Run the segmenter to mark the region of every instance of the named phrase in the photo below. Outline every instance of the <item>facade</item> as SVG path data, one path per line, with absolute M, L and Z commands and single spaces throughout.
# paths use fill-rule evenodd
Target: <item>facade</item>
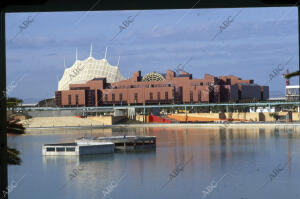
M 119 68 L 119 60 L 117 66 L 113 66 L 109 64 L 106 58 L 107 50 L 106 48 L 105 56 L 103 59 L 99 60 L 95 59 L 92 55 L 92 45 L 91 47 L 90 55 L 87 59 L 83 60 L 79 60 L 77 57 L 77 51 L 76 54 L 76 59 L 74 64 L 70 67 L 65 69 L 64 73 L 61 79 L 58 83 L 58 90 L 69 90 L 69 85 L 72 84 L 79 84 L 84 83 L 97 77 L 104 77 L 106 78 L 108 83 L 119 82 L 117 81 L 125 80 L 125 79 L 120 72 L 118 66 Z
M 300 88 L 299 85 L 287 85 L 286 88 L 286 100 L 288 101 L 292 101 L 299 100 L 300 98 L 299 92 Z
M 207 74 L 205 74 L 203 79 L 193 79 L 192 74 L 182 71 L 177 75 L 174 71 L 168 70 L 166 74 L 150 73 L 141 77 L 141 71 L 135 72 L 130 79 L 117 82 L 109 83 L 106 78 L 96 78 L 81 84 L 70 84 L 68 90 L 57 91 L 55 95 L 57 106 L 61 107 L 84 106 L 124 105 L 137 104 L 171 104 L 214 103 L 237 102 L 241 101 L 266 100 L 269 96 L 269 90 L 268 86 L 262 86 L 255 84 L 253 80 L 244 80 L 235 76 L 223 76 L 217 77 Z

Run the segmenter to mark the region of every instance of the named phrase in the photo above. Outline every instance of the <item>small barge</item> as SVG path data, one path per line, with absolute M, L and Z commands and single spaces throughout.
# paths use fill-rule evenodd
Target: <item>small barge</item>
M 110 137 L 101 137 L 95 138 L 100 141 L 104 141 L 111 142 L 115 144 L 115 150 L 118 151 L 130 151 L 134 150 L 143 149 L 155 148 L 156 146 L 156 137 L 154 136 L 114 136 Z
M 132 151 L 140 149 L 151 149 L 156 147 L 156 136 L 113 136 L 111 137 L 102 137 L 88 138 L 84 137 L 76 139 L 74 143 L 47 144 L 42 147 L 42 151 L 43 155 L 83 155 L 98 154 L 113 153 L 116 151 Z
M 44 156 L 45 155 L 85 155 L 98 154 L 102 154 L 113 153 L 115 148 L 114 143 L 110 142 L 99 142 L 87 140 L 83 141 L 80 141 L 73 143 L 50 144 L 48 144 L 44 145 L 42 151 Z

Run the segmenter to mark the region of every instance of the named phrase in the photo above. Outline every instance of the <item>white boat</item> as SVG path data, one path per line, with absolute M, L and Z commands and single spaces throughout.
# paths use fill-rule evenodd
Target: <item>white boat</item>
M 42 151 L 43 155 L 49 156 L 50 155 L 82 155 L 101 154 L 114 153 L 115 144 L 111 142 L 102 142 L 94 140 L 82 138 L 81 139 L 77 139 L 74 143 L 70 143 L 52 144 L 46 144 L 42 147 Z

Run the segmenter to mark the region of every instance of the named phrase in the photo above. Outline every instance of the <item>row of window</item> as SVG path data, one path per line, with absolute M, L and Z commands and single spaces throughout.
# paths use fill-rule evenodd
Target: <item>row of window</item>
M 151 84 L 147 85 L 138 85 L 122 86 L 108 86 L 107 89 L 120 89 L 135 88 L 147 88 L 162 87 L 167 87 L 176 86 L 173 84 Z
M 138 99 L 138 93 L 135 93 L 134 95 L 134 99 L 137 103 Z M 119 95 L 119 101 L 122 101 L 123 99 L 123 95 L 121 92 Z M 157 94 L 157 99 L 159 100 L 161 99 L 161 95 L 159 91 Z M 108 94 L 105 94 L 104 97 L 104 101 L 108 101 Z M 153 94 L 151 91 L 149 95 L 150 96 L 150 100 L 153 100 Z M 165 92 L 165 99 L 168 100 L 168 92 Z M 112 94 L 112 101 L 115 101 L 115 94 Z M 174 97 L 174 92 L 173 95 Z
M 215 85 L 213 83 L 209 82 L 203 82 L 205 83 L 201 82 L 199 83 L 192 83 L 189 85 L 194 86 L 200 86 L 207 85 L 205 86 Z
M 79 95 L 75 95 L 75 104 L 78 105 L 79 105 Z M 68 95 L 68 104 L 70 105 L 72 104 L 71 95 Z M 135 103 L 136 102 L 138 101 L 138 93 L 135 93 L 134 96 Z M 121 92 L 119 95 L 119 101 L 123 101 L 123 95 Z M 160 100 L 161 98 L 161 94 L 159 91 L 157 94 L 157 100 Z M 193 91 L 190 91 L 190 100 L 193 101 Z M 200 102 L 201 98 L 201 91 L 198 91 L 198 99 Z M 168 92 L 165 92 L 165 100 L 168 100 L 169 97 Z M 104 101 L 108 101 L 108 94 L 105 94 L 104 99 Z M 153 101 L 153 94 L 151 91 L 149 95 L 151 101 L 152 99 Z M 112 101 L 115 101 L 115 95 L 113 92 L 112 97 Z M 173 98 L 174 96 L 174 92 L 172 92 Z
M 190 91 L 190 101 L 194 101 L 193 97 L 194 95 L 193 96 L 193 91 Z M 201 101 L 201 91 L 198 91 L 198 101 Z
M 79 103 L 79 95 L 75 95 L 75 104 L 78 105 Z M 72 104 L 71 95 L 68 95 L 68 104 L 71 105 Z

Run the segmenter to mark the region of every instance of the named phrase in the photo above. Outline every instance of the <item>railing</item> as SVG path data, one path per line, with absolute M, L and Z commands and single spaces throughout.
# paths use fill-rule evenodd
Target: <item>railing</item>
M 257 106 L 263 106 L 268 107 L 266 106 L 283 105 L 295 105 L 300 106 L 300 102 L 272 102 L 268 103 L 265 102 L 261 103 L 223 103 L 225 104 L 217 103 L 209 103 L 189 104 L 165 104 L 157 105 L 159 104 L 153 105 L 144 105 L 116 106 L 109 106 L 89 107 L 32 107 L 26 107 L 12 108 L 8 108 L 8 110 L 12 110 L 12 109 L 16 110 L 20 110 L 31 111 L 31 110 L 38 111 L 45 111 L 50 110 L 48 111 L 59 110 L 84 110 L 88 111 L 89 110 L 106 109 L 110 108 L 112 109 L 116 109 L 137 108 L 162 108 L 189 107 L 202 107 L 223 106 L 250 106 L 248 107 Z
M 56 146 L 45 146 L 46 150 L 46 152 L 75 152 L 76 148 L 77 147 L 64 146 L 66 147 Z

